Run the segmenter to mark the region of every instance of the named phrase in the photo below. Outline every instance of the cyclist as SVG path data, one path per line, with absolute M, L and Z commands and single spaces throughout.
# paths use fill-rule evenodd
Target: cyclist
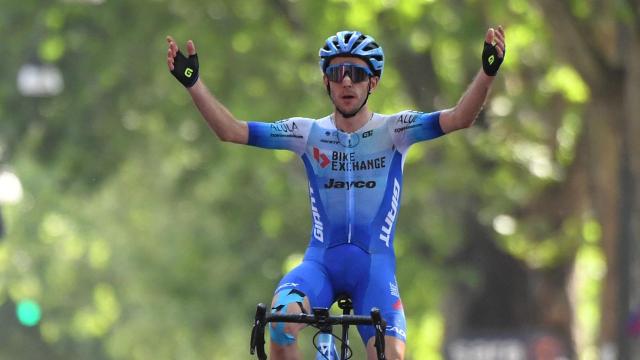
M 320 119 L 295 117 L 272 123 L 239 121 L 211 94 L 198 74 L 198 62 L 195 46 L 191 39 L 187 43 L 187 56 L 182 54 L 174 40 L 169 35 L 167 63 L 170 71 L 186 88 L 209 126 L 221 140 L 273 149 L 288 149 L 299 155 L 307 170 L 312 221 L 310 241 L 302 263 L 282 278 L 274 293 L 271 312 L 286 313 L 310 312 L 311 307 L 329 307 L 338 295 L 346 294 L 352 298 L 355 313 L 367 315 L 372 307 L 378 307 L 387 323 L 385 343 L 387 359 L 403 359 L 405 350 L 406 323 L 395 274 L 394 235 L 400 203 L 403 164 L 408 148 L 414 143 L 435 138 L 472 125 L 484 104 L 491 86 L 505 53 L 505 35 L 503 27 L 487 30 L 482 57 L 482 66 L 464 94 L 454 108 L 428 113 L 405 111 L 390 115 L 374 113 L 367 106 L 368 97 L 375 91 L 383 74 L 384 51 L 372 37 L 356 31 L 342 31 L 329 37 L 319 51 L 320 63 L 324 85 L 335 110 L 331 114 Z M 271 357 L 275 359 L 297 359 L 301 356 L 296 344 L 297 334 L 303 324 L 270 324 L 271 340 Z M 369 325 L 358 328 L 370 359 L 375 359 L 374 331 Z

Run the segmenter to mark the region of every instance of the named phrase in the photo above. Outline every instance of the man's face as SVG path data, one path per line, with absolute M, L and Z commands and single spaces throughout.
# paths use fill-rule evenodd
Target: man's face
M 378 80 L 378 76 L 367 77 L 365 81 L 356 82 L 349 76 L 345 76 L 340 82 L 330 81 L 326 74 L 323 77 L 325 85 L 330 86 L 330 95 L 334 104 L 339 111 L 344 114 L 351 114 L 356 112 L 366 100 L 369 91 L 373 91 L 377 85 Z M 350 64 L 359 65 L 368 68 L 367 63 L 362 59 L 354 57 L 336 57 L 330 61 L 329 66 L 343 64 Z

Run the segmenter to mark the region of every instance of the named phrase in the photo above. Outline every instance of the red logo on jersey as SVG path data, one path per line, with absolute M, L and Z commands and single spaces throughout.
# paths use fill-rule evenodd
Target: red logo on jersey
M 330 162 L 329 158 L 316 147 L 314 147 L 313 150 L 313 156 L 315 160 L 319 163 L 322 168 L 324 168 L 328 166 Z
M 401 310 L 403 309 L 403 305 L 401 301 L 401 299 L 398 299 L 392 306 L 394 310 Z

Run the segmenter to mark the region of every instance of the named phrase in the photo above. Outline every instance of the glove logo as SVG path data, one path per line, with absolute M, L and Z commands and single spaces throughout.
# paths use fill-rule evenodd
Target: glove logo
M 196 83 L 198 79 L 199 71 L 198 59 L 196 54 L 190 55 L 189 58 L 185 57 L 179 50 L 174 57 L 174 67 L 171 73 L 181 84 L 187 88 L 191 87 Z
M 496 45 L 493 45 L 485 41 L 483 50 L 482 55 L 482 66 L 485 73 L 490 76 L 495 76 L 503 60 L 505 50 L 503 48 L 503 55 L 501 58 L 498 53 L 498 49 Z

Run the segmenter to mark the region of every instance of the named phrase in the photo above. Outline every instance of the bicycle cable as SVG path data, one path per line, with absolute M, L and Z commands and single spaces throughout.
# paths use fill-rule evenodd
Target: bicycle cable
M 319 329 L 318 330 L 313 337 L 312 342 L 314 346 L 314 347 L 326 360 L 330 360 L 321 350 L 319 346 L 316 341 L 318 337 L 322 332 L 317 326 L 311 325 L 313 327 L 317 329 Z M 347 351 L 347 355 L 345 359 L 343 360 L 346 360 L 351 359 L 352 355 L 353 355 L 352 350 L 349 344 L 345 344 Z M 343 344 L 343 340 L 339 337 L 333 333 L 329 333 L 333 338 L 337 340 L 336 343 L 341 345 Z M 331 349 L 329 349 L 330 353 Z

